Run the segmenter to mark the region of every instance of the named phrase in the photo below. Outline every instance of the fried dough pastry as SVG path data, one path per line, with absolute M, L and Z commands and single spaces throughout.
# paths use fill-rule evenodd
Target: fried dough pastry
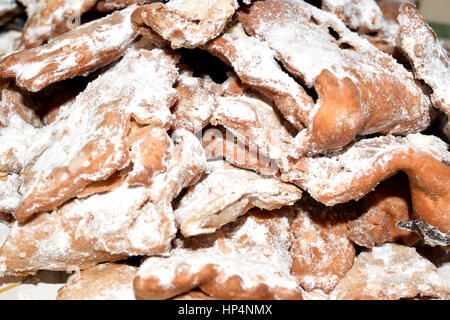
M 29 156 L 29 149 L 42 124 L 39 118 L 31 107 L 31 104 L 17 88 L 7 88 L 1 89 L 0 112 L 0 173 L 20 173 L 26 163 Z
M 416 252 L 416 249 L 396 244 L 387 243 L 379 247 L 375 247 L 369 252 L 363 252 L 357 258 L 352 268 L 340 282 L 330 296 L 331 299 L 357 300 L 365 299 L 388 300 L 395 300 L 403 298 L 430 297 L 445 299 L 447 295 L 445 284 L 434 265 Z
M 431 99 L 435 107 L 441 110 L 450 117 L 450 60 L 447 52 L 440 42 L 436 34 L 427 24 L 423 19 L 418 10 L 412 4 L 404 3 L 400 8 L 400 13 L 398 19 L 400 24 L 399 39 L 401 49 L 407 56 L 413 68 L 416 78 L 423 80 L 434 91 L 431 95 Z
M 202 143 L 206 153 L 207 159 L 212 160 L 224 160 L 236 167 L 254 171 L 259 174 L 269 177 L 274 177 L 279 175 L 279 168 L 275 162 L 254 148 L 239 141 L 232 133 L 225 129 L 212 128 L 208 128 L 202 136 Z
M 237 0 L 199 0 L 195 1 L 183 0 L 171 0 L 165 4 L 157 3 L 143 6 L 139 8 L 133 13 L 132 18 L 134 28 L 145 37 L 149 33 L 155 33 L 164 39 L 170 42 L 171 48 L 194 48 L 204 44 L 219 35 L 230 21 L 238 6 Z
M 100 0 L 102 1 L 98 1 L 96 5 L 96 9 L 101 12 L 105 12 L 114 11 L 120 9 L 136 4 L 142 5 L 154 2 L 157 2 L 157 0 Z
M 347 25 L 352 30 L 357 30 L 362 33 L 382 29 L 383 16 L 382 12 L 377 4 L 375 0 L 345 0 L 341 1 L 329 0 L 324 0 L 322 3 L 322 10 L 333 13 Z
M 301 198 L 302 192 L 293 185 L 285 183 L 275 178 L 264 178 L 253 172 L 236 168 L 222 161 L 208 162 L 207 176 L 188 191 L 186 195 L 180 200 L 178 208 L 173 212 L 177 225 L 185 237 L 214 232 L 224 225 L 235 220 L 253 207 L 269 210 L 279 209 L 284 206 L 293 204 Z
M 4 56 L 8 55 L 12 53 L 19 48 L 21 39 L 20 41 L 21 34 L 19 31 L 15 30 L 7 30 L 9 31 L 4 31 L 0 33 L 0 59 Z
M 371 248 L 377 245 L 387 242 L 401 243 L 407 245 L 413 245 L 420 239 L 413 233 L 397 227 L 398 222 L 412 219 L 413 215 L 410 197 L 409 183 L 406 176 L 397 175 L 383 182 L 379 185 L 374 190 L 361 200 L 362 213 L 359 217 L 348 222 L 349 237 L 352 241 L 360 246 Z
M 216 84 L 211 78 L 202 78 L 194 77 L 185 72 L 180 74 L 176 88 L 179 93 L 179 98 L 173 109 L 173 115 L 172 128 L 174 129 L 183 128 L 193 133 L 196 133 L 204 128 L 210 121 L 217 103 L 217 95 L 221 93 L 222 90 L 219 84 Z
M 61 0 L 18 0 L 26 6 L 26 10 L 29 18 L 23 30 L 22 41 L 26 47 L 30 48 L 39 46 L 45 41 L 65 32 L 71 29 L 75 23 L 75 19 L 80 19 L 81 15 L 91 9 L 98 0 L 73 0 L 69 1 Z
M 411 134 L 405 137 L 399 137 L 387 136 L 369 139 L 364 139 L 354 143 L 339 151 L 330 153 L 326 156 L 304 157 L 297 161 L 295 166 L 288 168 L 280 168 L 284 175 L 284 179 L 294 182 L 300 187 L 310 193 L 314 199 L 327 205 L 331 205 L 359 199 L 370 192 L 378 183 L 390 177 L 400 170 L 405 172 L 409 179 L 414 216 L 438 228 L 443 232 L 450 233 L 450 191 L 448 182 L 450 178 L 450 154 L 447 144 L 434 136 L 427 136 L 419 134 Z
M 16 209 L 20 201 L 19 189 L 22 183 L 21 175 L 15 174 L 5 174 L 3 177 L 0 173 L 0 215 L 4 213 L 7 214 L 13 213 Z
M 136 37 L 129 20 L 134 7 L 111 13 L 105 17 L 80 26 L 60 36 L 53 39 L 47 44 L 37 48 L 19 51 L 7 57 L 0 62 L 0 77 L 7 78 L 14 78 L 17 84 L 21 87 L 34 92 L 38 91 L 51 84 L 65 79 L 87 74 L 119 58 L 126 50 Z
M 289 230 L 289 221 L 292 216 L 292 210 L 288 208 L 270 212 L 263 212 L 255 211 L 251 214 L 239 218 L 233 223 L 227 225 L 212 235 L 207 235 L 178 240 L 176 248 L 171 251 L 169 257 L 150 257 L 142 264 L 134 281 L 135 296 L 139 299 L 167 299 L 198 287 L 209 296 L 218 299 L 301 299 L 300 289 L 295 279 L 290 273 L 291 259 L 289 253 L 291 238 Z
M 170 126 L 170 108 L 177 99 L 177 92 L 172 86 L 178 78 L 178 72 L 175 66 L 177 57 L 158 48 L 151 51 L 143 49 L 131 49 L 118 64 L 90 83 L 84 91 L 76 98 L 75 102 L 59 113 L 57 119 L 43 129 L 33 143 L 32 149 L 37 149 L 34 158 L 24 168 L 23 198 L 15 214 L 19 222 L 23 223 L 32 215 L 37 212 L 52 210 L 83 190 L 89 183 L 106 179 L 114 173 L 128 166 L 130 159 L 126 138 L 131 126 L 129 119 L 133 118 L 138 123 L 166 128 Z
M 51 213 L 41 213 L 29 222 L 22 226 L 17 223 L 13 225 L 9 234 L 0 251 L 0 274 L 8 275 L 22 273 L 32 273 L 40 269 L 60 271 L 70 270 L 76 268 L 85 269 L 106 261 L 116 261 L 134 255 L 146 255 L 163 254 L 171 248 L 171 242 L 176 234 L 172 211 L 171 203 L 181 190 L 196 182 L 206 168 L 206 161 L 204 152 L 197 138 L 181 128 L 173 133 L 173 139 L 176 144 L 168 161 L 167 170 L 155 176 L 150 187 L 130 187 L 126 181 L 120 187 L 108 192 L 77 199 L 64 204 L 61 208 Z
M 294 207 L 296 215 L 291 224 L 291 230 L 294 237 L 292 245 L 290 249 L 293 261 L 291 272 L 298 280 L 303 289 L 310 291 L 315 289 L 319 289 L 327 294 L 331 292 L 352 266 L 355 256 L 355 250 L 353 244 L 348 238 L 347 224 L 349 219 L 357 214 L 357 208 L 351 205 L 339 205 L 332 207 L 327 207 L 315 201 L 309 197 L 305 197 L 296 203 Z
M 275 59 L 276 53 L 263 42 L 253 37 L 248 37 L 239 23 L 232 26 L 222 35 L 211 41 L 202 47 L 228 64 L 232 66 L 234 70 L 244 84 L 248 85 L 257 90 L 272 100 L 286 119 L 298 130 L 303 129 L 306 124 L 305 122 L 314 105 L 313 99 L 309 96 L 297 82 L 284 72 Z
M 391 134 L 403 134 L 418 132 L 427 128 L 431 120 L 431 106 L 428 98 L 416 84 L 412 75 L 391 57 L 378 50 L 365 40 L 349 30 L 341 21 L 331 14 L 320 10 L 302 1 L 294 0 L 270 0 L 253 2 L 249 9 L 240 12 L 239 19 L 247 33 L 262 40 L 276 52 L 276 57 L 290 73 L 308 88 L 314 88 L 319 98 L 313 108 L 302 121 L 308 127 L 298 135 L 291 154 L 295 157 L 308 152 L 319 152 L 342 147 L 349 143 L 358 135 L 365 135 L 374 133 Z
M 213 113 L 211 124 L 223 126 L 235 135 L 238 140 L 271 159 L 278 159 L 282 158 L 285 151 L 292 142 L 292 137 L 272 105 L 266 102 L 255 94 L 243 94 L 239 96 L 226 96 L 218 98 L 218 104 Z
M 58 290 L 56 300 L 134 300 L 133 280 L 137 272 L 137 268 L 124 264 L 119 264 L 107 263 L 98 265 L 94 267 L 83 271 L 79 274 L 74 274 L 68 279 L 66 284 Z

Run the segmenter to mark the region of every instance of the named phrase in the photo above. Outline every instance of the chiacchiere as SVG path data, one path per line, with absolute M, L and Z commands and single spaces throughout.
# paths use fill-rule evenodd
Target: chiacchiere
M 24 1 L 7 0 L 0 5 L 0 221 L 10 230 L 0 248 L 0 276 L 32 275 L 41 270 L 75 272 L 59 290 L 56 299 L 380 299 L 424 298 L 449 299 L 449 263 L 445 261 L 450 243 L 450 155 L 448 141 L 450 94 L 450 58 L 432 29 L 424 21 L 412 1 L 388 0 L 309 1 L 295 0 L 198 0 L 142 1 L 136 0 Z

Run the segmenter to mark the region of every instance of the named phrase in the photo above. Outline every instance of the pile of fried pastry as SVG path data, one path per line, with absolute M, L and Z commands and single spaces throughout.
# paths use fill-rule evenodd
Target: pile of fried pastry
M 127 0 L 1 0 L 0 5 L 0 171 L 0 220 L 10 228 L 0 250 L 0 277 L 32 275 L 41 270 L 73 272 L 58 292 L 58 299 L 446 299 L 450 297 L 450 87 L 450 59 L 447 51 L 412 1 L 398 0 L 259 0 L 181 0 L 159 1 Z

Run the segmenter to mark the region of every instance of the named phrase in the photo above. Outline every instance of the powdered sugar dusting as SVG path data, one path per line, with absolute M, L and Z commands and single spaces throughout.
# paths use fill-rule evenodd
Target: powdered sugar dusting
M 292 171 L 287 173 L 290 179 L 300 181 L 302 186 L 316 198 L 325 197 L 330 198 L 329 205 L 337 203 L 340 195 L 344 193 L 353 182 L 371 174 L 375 165 L 386 169 L 390 162 L 396 155 L 404 153 L 409 154 L 412 150 L 428 154 L 441 161 L 450 161 L 450 152 L 448 152 L 448 145 L 437 137 L 418 134 L 411 134 L 403 138 L 399 137 L 387 136 L 369 139 L 364 139 L 354 143 L 340 151 L 329 152 L 327 156 L 317 156 L 304 158 L 305 170 L 297 173 Z M 361 198 L 364 194 L 359 195 Z
M 15 77 L 18 84 L 32 91 L 37 91 L 54 82 L 79 75 L 85 74 L 102 66 L 121 56 L 124 51 L 136 37 L 130 21 L 131 14 L 135 8 L 131 7 L 112 14 L 104 18 L 90 22 L 51 40 L 48 44 L 37 48 L 22 51 L 5 59 L 1 65 L 2 72 Z
M 199 272 L 208 265 L 213 265 L 218 273 L 217 282 L 224 283 L 232 276 L 238 276 L 243 290 L 250 290 L 262 284 L 275 291 L 277 287 L 297 291 L 298 286 L 295 280 L 290 274 L 291 259 L 288 252 L 291 240 L 288 232 L 289 222 L 286 216 L 281 216 L 262 222 L 250 215 L 239 219 L 235 224 L 225 226 L 222 231 L 225 237 L 218 237 L 218 234 L 212 235 L 204 242 L 213 241 L 210 245 L 191 249 L 187 243 L 172 250 L 168 258 L 151 257 L 143 263 L 137 275 L 143 279 L 147 277 L 156 277 L 159 281 L 159 285 L 164 288 L 170 288 L 176 285 L 174 281 L 178 269 L 182 266 L 185 273 L 194 274 Z M 224 252 L 221 248 L 229 248 Z
M 398 39 L 399 44 L 403 52 L 407 55 L 413 66 L 416 77 L 423 80 L 433 89 L 432 100 L 435 106 L 443 111 L 450 117 L 450 61 L 447 51 L 439 41 L 435 33 L 424 21 L 417 9 L 408 4 L 403 4 L 398 18 L 400 25 L 400 31 Z
M 178 73 L 175 67 L 176 58 L 160 49 L 149 51 L 144 49 L 136 50 L 132 48 L 118 64 L 89 84 L 85 91 L 78 95 L 73 104 L 63 107 L 54 121 L 40 130 L 28 151 L 28 165 L 24 171 L 33 177 L 21 188 L 26 201 L 34 198 L 40 193 L 47 193 L 49 188 L 54 188 L 49 184 L 52 179 L 60 179 L 59 183 L 70 180 L 76 183 L 80 181 L 96 181 L 104 179 L 128 164 L 128 152 L 125 146 L 125 140 L 129 118 L 133 116 L 137 121 L 168 128 L 171 115 L 170 108 L 177 98 L 177 92 L 172 86 L 176 81 Z M 57 201 L 70 195 L 70 190 L 62 189 L 54 191 L 53 198 Z M 67 168 L 67 174 L 59 176 L 55 168 Z
M 428 297 L 432 297 L 445 298 L 447 294 L 444 282 L 440 276 L 435 266 L 416 252 L 416 249 L 391 243 L 387 243 L 381 246 L 373 248 L 371 252 L 364 252 L 360 254 L 356 260 L 354 265 L 347 275 L 338 285 L 331 295 L 331 299 L 356 299 L 360 298 L 365 299 L 369 298 L 384 299 L 415 298 L 418 295 Z
M 208 162 L 208 176 L 192 188 L 181 200 L 178 207 L 174 212 L 175 219 L 184 236 L 190 236 L 207 233 L 212 233 L 227 223 L 231 222 L 241 215 L 246 213 L 249 209 L 256 206 L 263 209 L 272 210 L 277 209 L 285 205 L 291 205 L 301 197 L 301 191 L 292 185 L 284 183 L 274 178 L 264 178 L 253 172 L 233 167 L 221 161 Z

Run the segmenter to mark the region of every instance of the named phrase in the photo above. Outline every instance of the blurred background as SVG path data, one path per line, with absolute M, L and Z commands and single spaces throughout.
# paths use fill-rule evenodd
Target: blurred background
M 448 50 L 450 47 L 450 0 L 418 0 L 417 5 L 427 23 L 435 30 L 439 37 L 444 43 Z

